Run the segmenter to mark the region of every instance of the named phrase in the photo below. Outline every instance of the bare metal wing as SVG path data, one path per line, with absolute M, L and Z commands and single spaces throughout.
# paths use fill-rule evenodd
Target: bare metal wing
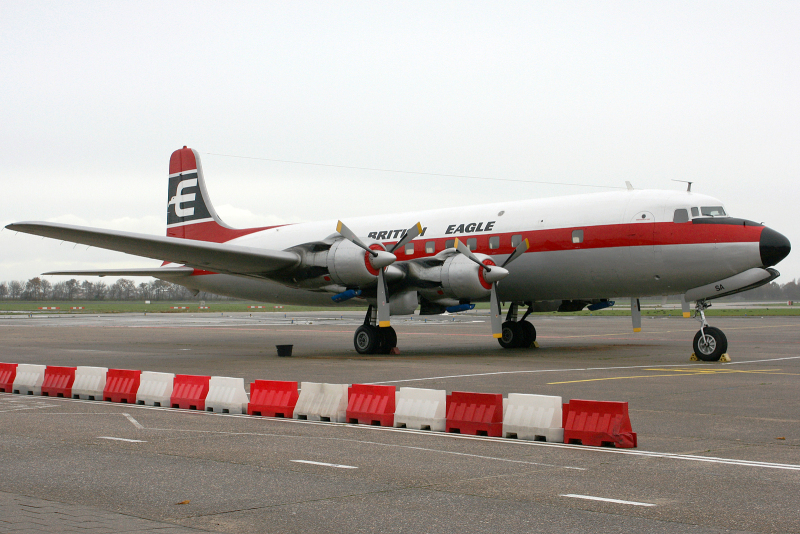
M 295 266 L 300 263 L 300 256 L 294 252 L 253 248 L 241 246 L 175 238 L 46 222 L 18 222 L 5 227 L 10 230 L 57 239 L 169 262 L 220 273 L 248 275 L 263 275 Z
M 170 277 L 171 278 L 178 278 L 191 275 L 195 272 L 195 268 L 181 266 L 179 267 L 141 268 L 117 269 L 87 270 L 78 270 L 54 271 L 42 273 L 44 275 L 86 276 L 98 276 L 102 277 L 107 276 L 144 276 L 160 278 Z

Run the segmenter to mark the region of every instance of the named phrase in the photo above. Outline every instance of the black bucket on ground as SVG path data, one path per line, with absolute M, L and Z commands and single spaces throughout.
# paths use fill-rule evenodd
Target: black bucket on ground
M 277 353 L 278 357 L 289 357 L 292 355 L 292 351 L 293 345 L 276 345 Z

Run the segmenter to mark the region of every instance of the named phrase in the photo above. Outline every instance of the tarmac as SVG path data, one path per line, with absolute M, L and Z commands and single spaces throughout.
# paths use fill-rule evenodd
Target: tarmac
M 81 365 L 245 378 L 340 383 L 369 383 L 491 393 L 534 393 L 576 399 L 627 401 L 638 445 L 635 449 L 603 448 L 355 425 L 218 414 L 102 402 L 0 394 L 0 532 L 501 532 L 800 532 L 800 320 L 793 317 L 712 318 L 712 324 L 727 333 L 731 363 L 689 362 L 696 321 L 676 317 L 643 318 L 643 333 L 632 333 L 629 317 L 532 316 L 540 348 L 503 351 L 491 337 L 488 316 L 475 314 L 428 318 L 393 318 L 401 354 L 360 356 L 351 342 L 362 315 L 352 313 L 201 313 L 93 315 L 9 315 L 0 317 L 0 362 Z M 277 344 L 294 344 L 293 357 L 277 357 Z

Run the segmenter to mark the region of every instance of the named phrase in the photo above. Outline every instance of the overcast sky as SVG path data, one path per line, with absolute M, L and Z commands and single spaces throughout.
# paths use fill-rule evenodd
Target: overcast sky
M 732 215 L 764 222 L 800 246 L 800 3 L 796 2 L 345 2 L 16 2 L 0 0 L 0 223 L 39 219 L 164 235 L 168 164 L 170 152 L 186 144 L 200 152 L 212 201 L 226 223 L 240 227 L 600 191 L 589 187 L 489 181 L 301 165 L 211 155 L 222 154 L 335 165 L 618 187 L 628 180 L 637 188 L 684 189 L 670 179 L 695 181 L 694 190 L 721 198 Z M 0 235 L 0 281 L 29 278 L 48 270 L 157 266 L 156 261 L 4 231 Z M 782 284 L 800 276 L 800 251 L 778 264 Z

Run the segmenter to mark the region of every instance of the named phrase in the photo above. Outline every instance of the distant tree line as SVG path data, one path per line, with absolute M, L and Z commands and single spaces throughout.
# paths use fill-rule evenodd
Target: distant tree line
M 103 282 L 80 281 L 73 279 L 52 284 L 49 280 L 36 277 L 26 281 L 0 282 L 0 300 L 43 301 L 91 301 L 95 300 L 128 301 L 144 300 L 157 301 L 198 300 L 229 300 L 229 298 L 203 292 L 196 293 L 182 286 L 161 280 L 155 280 L 137 284 L 132 280 L 122 278 L 110 285 Z
M 145 300 L 158 301 L 195 300 L 236 300 L 231 298 L 204 292 L 197 293 L 182 286 L 161 280 L 143 282 L 137 285 L 132 280 L 121 278 L 109 286 L 103 282 L 80 281 L 73 279 L 52 284 L 49 280 L 36 277 L 26 281 L 0 282 L 0 300 L 45 301 L 70 301 L 75 300 L 88 301 L 95 300 L 128 301 Z M 800 301 L 800 284 L 793 280 L 783 284 L 773 282 L 755 289 L 722 299 L 726 301 L 781 301 L 785 300 Z

